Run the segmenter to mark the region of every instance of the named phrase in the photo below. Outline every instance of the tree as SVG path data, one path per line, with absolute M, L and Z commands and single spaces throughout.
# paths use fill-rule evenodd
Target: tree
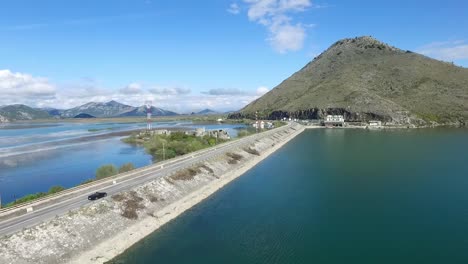
M 118 172 L 117 168 L 113 165 L 112 164 L 108 164 L 108 165 L 101 166 L 101 167 L 97 169 L 96 174 L 96 179 L 98 180 L 106 178 L 117 174 Z
M 123 164 L 119 169 L 119 173 L 123 173 L 131 171 L 135 169 L 134 165 L 131 163 L 125 163 L 127 164 Z

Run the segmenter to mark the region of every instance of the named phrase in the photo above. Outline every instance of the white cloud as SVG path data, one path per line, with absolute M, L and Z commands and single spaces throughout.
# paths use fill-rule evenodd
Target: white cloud
M 126 94 L 138 94 L 142 92 L 141 88 L 141 84 L 137 83 L 132 83 L 121 89 L 120 90 L 121 93 Z
M 417 49 L 417 52 L 428 56 L 437 59 L 447 61 L 454 61 L 459 60 L 468 59 L 468 43 L 462 40 L 455 40 L 457 41 L 434 42 L 424 46 Z
M 242 95 L 247 94 L 246 92 L 236 88 L 218 88 L 214 89 L 211 89 L 206 92 L 202 92 L 205 94 L 214 95 Z
M 154 106 L 180 113 L 190 113 L 208 108 L 220 111 L 226 111 L 239 110 L 269 90 L 265 87 L 260 87 L 254 92 L 249 92 L 235 88 L 231 89 L 212 89 L 207 92 L 192 94 L 190 88 L 182 86 L 154 86 L 150 89 L 139 83 L 131 83 L 122 89 L 113 89 L 101 86 L 98 81 L 91 79 L 82 79 L 72 83 L 52 84 L 46 78 L 36 77 L 23 73 L 14 73 L 8 70 L 0 70 L 0 105 L 19 104 L 25 104 L 32 107 L 52 107 L 60 109 L 68 109 L 91 102 L 107 102 L 113 100 L 132 106 L 141 106 L 148 100 L 152 100 Z
M 269 39 L 268 39 L 274 49 L 280 53 L 285 53 L 289 51 L 297 51 L 302 49 L 306 36 L 306 32 L 303 26 L 300 24 L 294 25 L 287 24 L 276 27 L 271 35 Z
M 258 96 L 261 96 L 269 92 L 269 89 L 266 87 L 262 86 L 258 88 L 256 92 L 257 97 Z
M 50 83 L 46 78 L 39 77 L 35 77 L 31 75 L 23 73 L 15 73 L 9 70 L 0 70 L 0 105 L 5 104 L 11 104 L 20 103 L 24 101 L 30 101 L 34 99 L 42 99 L 51 98 L 55 97 L 56 91 L 55 86 Z
M 149 92 L 153 94 L 166 95 L 183 95 L 191 93 L 191 89 L 190 88 L 182 87 L 177 87 L 179 86 L 174 87 L 160 86 L 156 86 L 150 89 L 149 88 Z
M 266 27 L 269 33 L 269 37 L 267 39 L 273 48 L 280 53 L 285 53 L 291 51 L 297 51 L 302 49 L 306 38 L 306 28 L 309 27 L 299 23 L 293 23 L 292 14 L 306 11 L 307 9 L 312 7 L 312 4 L 310 0 L 243 0 L 248 6 L 248 16 L 250 20 L 258 23 Z
M 236 15 L 240 13 L 240 8 L 238 4 L 236 3 L 231 3 L 231 4 L 227 10 L 230 13 Z

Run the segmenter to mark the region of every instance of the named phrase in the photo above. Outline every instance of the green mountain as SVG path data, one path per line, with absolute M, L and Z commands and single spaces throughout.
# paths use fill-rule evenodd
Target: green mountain
M 266 94 L 248 105 L 239 112 L 231 115 L 232 118 L 248 117 L 253 118 L 257 110 L 260 117 L 275 119 L 292 116 L 299 118 L 318 119 L 330 114 L 343 114 L 348 121 L 365 121 L 377 119 L 388 123 L 421 125 L 436 124 L 465 124 L 468 119 L 468 69 L 456 66 L 451 63 L 439 61 L 408 51 L 404 51 L 381 42 L 371 37 L 356 38 L 340 40 L 296 73 Z
M 0 107 L 0 122 L 7 122 L 17 120 L 25 120 L 42 119 L 46 119 L 51 117 L 46 111 L 39 109 L 32 108 L 25 105 L 18 104 L 5 106 Z

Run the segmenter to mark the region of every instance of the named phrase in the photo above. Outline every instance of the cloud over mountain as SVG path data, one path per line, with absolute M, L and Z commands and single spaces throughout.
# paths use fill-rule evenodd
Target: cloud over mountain
M 177 87 L 179 86 L 173 87 L 167 87 L 157 86 L 148 90 L 149 92 L 153 94 L 164 95 L 184 95 L 192 93 L 190 88 L 182 87 Z
M 146 100 L 152 100 L 155 106 L 181 113 L 188 113 L 208 108 L 222 111 L 240 109 L 248 103 L 256 99 L 263 93 L 264 89 L 260 89 L 256 92 L 251 93 L 238 89 L 212 89 L 206 92 L 193 94 L 190 87 L 161 85 L 146 85 L 136 82 L 132 82 L 120 89 L 114 89 L 102 86 L 97 80 L 86 78 L 78 81 L 58 84 L 51 83 L 48 79 L 24 73 L 15 73 L 9 70 L 0 70 L 0 105 L 23 104 L 34 107 L 51 107 L 59 109 L 68 109 L 91 102 L 107 102 L 113 100 L 134 106 L 142 106 Z
M 0 103 L 4 103 L 13 102 L 23 99 L 40 98 L 52 98 L 56 95 L 56 90 L 55 86 L 50 83 L 46 78 L 39 77 L 35 77 L 31 75 L 22 73 L 15 73 L 7 69 L 8 70 L 0 70 L 0 86 L 1 96 Z
M 436 59 L 447 61 L 451 61 L 458 60 L 468 59 L 468 43 L 462 40 L 455 41 L 434 42 L 419 48 L 417 51 L 420 53 Z
M 310 0 L 244 0 L 248 7 L 248 16 L 249 20 L 256 22 L 266 27 L 268 31 L 269 35 L 267 39 L 272 47 L 279 53 L 286 53 L 292 51 L 297 51 L 302 49 L 306 38 L 306 26 L 301 23 L 297 23 L 293 22 L 293 14 L 303 12 L 312 7 L 312 4 Z

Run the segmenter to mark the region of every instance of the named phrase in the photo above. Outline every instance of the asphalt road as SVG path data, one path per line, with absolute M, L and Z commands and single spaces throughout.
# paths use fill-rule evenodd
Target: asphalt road
M 93 202 L 87 199 L 88 195 L 97 191 L 107 192 L 109 196 L 132 188 L 153 180 L 157 178 L 194 165 L 231 151 L 236 148 L 251 144 L 256 140 L 282 131 L 291 126 L 289 125 L 273 131 L 269 131 L 222 145 L 214 147 L 204 152 L 195 154 L 166 165 L 162 168 L 160 164 L 155 164 L 153 168 L 138 173 L 132 177 L 104 187 L 96 186 L 96 187 L 86 191 L 86 193 L 77 194 L 69 198 L 51 205 L 17 217 L 5 220 L 0 223 L 0 236 L 12 234 L 24 228 L 31 227 L 51 219 L 58 215 L 66 214 L 69 211 Z

